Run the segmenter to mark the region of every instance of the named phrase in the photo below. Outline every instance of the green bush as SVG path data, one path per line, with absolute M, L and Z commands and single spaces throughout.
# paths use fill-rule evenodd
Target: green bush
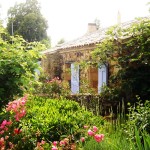
M 107 63 L 111 66 L 109 68 L 115 69 L 113 70 L 115 71 L 110 71 L 109 78 L 109 86 L 110 90 L 108 90 L 106 96 L 111 97 L 108 99 L 115 100 L 116 100 L 116 96 L 122 97 L 126 100 L 135 101 L 136 99 L 135 100 L 136 95 L 138 95 L 144 100 L 148 99 L 150 94 L 150 78 L 149 80 L 150 72 L 150 54 L 149 50 L 150 42 L 149 38 L 150 28 L 150 21 L 149 17 L 145 18 L 139 18 L 135 21 L 130 24 L 126 25 L 122 28 L 119 26 L 115 26 L 108 29 L 106 33 L 108 36 L 97 45 L 96 49 L 92 51 L 92 58 L 93 64 L 98 62 L 99 63 L 103 64 Z
M 127 133 L 129 136 L 130 137 L 134 139 L 135 135 L 134 131 L 135 127 L 137 128 L 139 132 L 141 132 L 145 131 L 150 134 L 150 101 L 147 100 L 144 104 L 139 101 L 135 106 L 131 106 L 129 109 L 129 119 L 125 128 Z
M 24 91 L 28 90 L 29 91 L 30 91 L 35 80 L 35 69 L 39 68 L 39 66 L 37 63 L 38 59 L 41 58 L 39 51 L 45 49 L 45 46 L 37 42 L 27 43 L 23 38 L 19 36 L 11 37 L 5 32 L 4 31 L 3 26 L 2 28 L 0 24 L 0 54 L 1 52 L 0 59 L 0 109 L 11 100 L 13 100 L 15 95 L 19 96 L 23 95 Z
M 84 125 L 94 125 L 101 126 L 105 122 L 99 117 L 94 116 L 91 112 L 90 112 L 86 110 L 82 107 L 80 107 L 78 103 L 73 101 L 62 99 L 50 99 L 39 97 L 31 97 L 27 104 L 27 114 L 25 118 L 23 119 L 22 123 L 22 127 L 29 136 L 37 138 L 38 141 L 41 141 L 43 139 L 47 141 L 47 142 L 57 140 L 57 141 L 61 139 L 62 137 L 66 137 L 70 135 L 74 137 L 72 138 L 75 140 L 82 134 L 82 130 Z
M 41 84 L 35 86 L 35 91 L 32 93 L 34 94 L 46 97 L 53 98 L 59 98 L 60 96 L 64 96 L 64 97 L 68 95 L 70 92 L 70 88 L 68 84 L 67 83 L 67 82 L 60 80 L 59 77 L 56 77 L 52 79 L 48 79 L 49 77 L 44 74 L 45 75 L 41 75 L 39 79 L 39 82 L 40 80 Z

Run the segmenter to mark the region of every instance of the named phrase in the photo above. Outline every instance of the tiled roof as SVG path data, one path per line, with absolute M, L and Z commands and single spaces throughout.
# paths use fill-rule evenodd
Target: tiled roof
M 102 30 L 98 30 L 94 32 L 86 34 L 85 35 L 78 38 L 74 40 L 64 43 L 60 46 L 61 49 L 65 49 L 68 48 L 81 46 L 93 44 L 99 43 L 100 41 L 106 37 L 106 34 L 105 33 L 107 29 L 100 29 Z
M 56 46 L 56 47 L 50 49 L 43 52 L 44 53 L 52 53 L 58 50 L 62 50 L 70 48 L 74 48 L 76 47 L 83 46 L 87 45 L 100 43 L 105 37 L 106 39 L 107 34 L 106 36 L 106 30 L 107 32 L 108 28 L 104 28 L 88 34 L 86 34 L 74 40 L 67 42 L 64 43 Z M 128 28 L 131 24 L 137 22 L 138 24 L 138 20 L 131 20 L 133 21 L 129 21 L 121 24 L 120 26 L 123 28 Z M 148 18 L 150 17 L 146 17 L 144 18 Z

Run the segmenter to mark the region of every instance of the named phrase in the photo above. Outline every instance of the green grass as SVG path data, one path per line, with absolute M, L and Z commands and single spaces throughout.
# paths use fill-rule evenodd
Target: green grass
M 86 142 L 84 146 L 84 150 L 130 150 L 130 146 L 131 147 L 127 139 L 126 138 L 126 137 L 121 130 L 118 129 L 118 130 L 110 132 L 111 133 L 105 133 L 105 137 L 103 141 L 99 143 L 98 143 L 93 139 L 92 138 L 88 141 Z
M 135 130 L 135 139 L 134 141 L 129 138 L 126 133 L 125 133 L 123 128 L 118 126 L 115 131 L 111 124 L 109 124 L 103 132 L 105 136 L 103 141 L 99 143 L 98 143 L 92 138 L 88 141 L 86 141 L 84 147 L 83 145 L 83 150 L 150 150 L 150 134 L 149 134 L 145 132 L 146 131 L 142 132 L 142 137 L 136 127 Z

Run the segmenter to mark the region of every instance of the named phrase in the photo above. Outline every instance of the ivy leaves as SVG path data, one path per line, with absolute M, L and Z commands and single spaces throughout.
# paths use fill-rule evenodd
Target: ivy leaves
M 113 84 L 113 88 L 119 88 L 121 92 L 117 94 L 123 93 L 122 97 L 123 96 L 129 99 L 130 99 L 136 96 L 134 95 L 139 95 L 144 99 L 148 98 L 149 93 L 150 95 L 150 90 L 149 86 L 150 84 L 150 80 L 148 76 L 150 76 L 150 23 L 150 19 L 148 18 L 140 18 L 130 23 L 123 24 L 120 26 L 116 26 L 112 27 L 106 32 L 107 38 L 106 38 L 98 44 L 96 49 L 92 52 L 92 56 L 93 60 L 102 63 L 108 62 L 112 68 L 114 68 L 112 72 L 110 72 L 110 76 L 113 79 L 115 78 L 116 80 L 111 81 L 111 78 L 110 78 L 109 83 Z M 118 71 L 113 71 L 116 70 Z M 113 73 L 115 72 L 116 74 Z

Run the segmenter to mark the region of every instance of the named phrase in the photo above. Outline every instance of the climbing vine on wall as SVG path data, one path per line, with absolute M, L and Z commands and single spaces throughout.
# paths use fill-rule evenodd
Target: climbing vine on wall
M 107 89 L 103 94 L 108 96 L 109 99 L 113 100 L 117 98 L 120 99 L 120 97 L 124 97 L 127 101 L 131 101 L 134 100 L 136 95 L 138 95 L 144 100 L 148 99 L 150 94 L 150 58 L 150 19 L 148 18 L 139 18 L 134 21 L 128 24 L 124 24 L 117 26 L 111 27 L 107 32 L 107 36 L 101 43 L 97 45 L 97 47 L 92 53 L 92 59 L 101 63 L 105 63 L 108 62 L 109 64 L 114 66 L 114 67 L 117 71 L 114 72 L 110 74 L 109 81 L 109 88 L 105 88 Z

